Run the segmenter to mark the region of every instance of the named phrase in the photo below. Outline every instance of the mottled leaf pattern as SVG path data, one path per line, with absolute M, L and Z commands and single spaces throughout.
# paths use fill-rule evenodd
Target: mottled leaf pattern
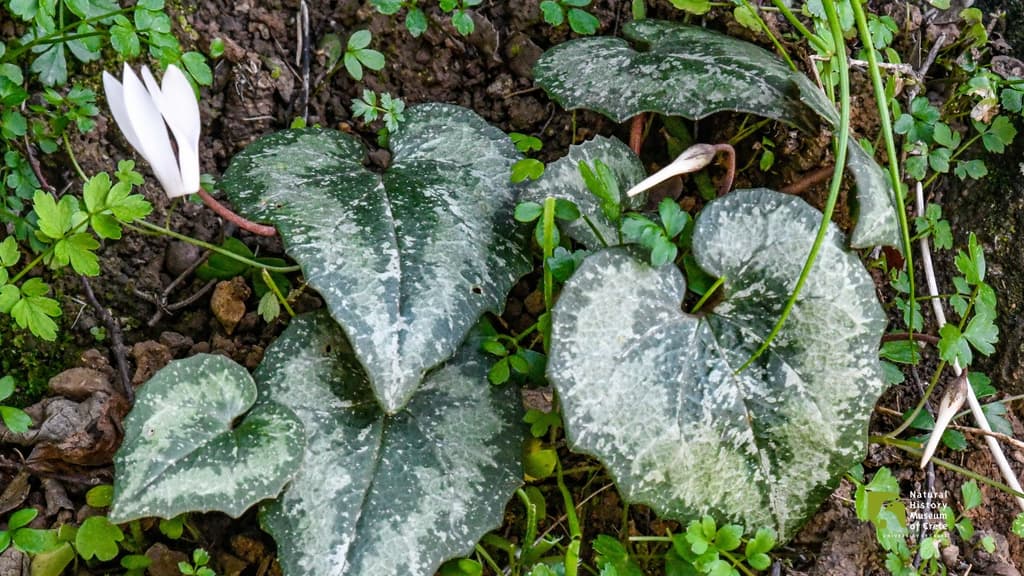
M 245 368 L 222 356 L 200 354 L 187 359 L 174 361 L 155 375 L 140 391 L 133 409 L 126 420 L 124 441 L 115 458 L 116 476 L 111 520 L 120 523 L 138 518 L 154 516 L 170 518 L 187 511 L 220 511 L 236 517 L 261 500 L 275 497 L 300 466 L 305 440 L 302 424 L 290 409 L 271 402 L 263 403 L 250 410 L 257 398 L 256 384 Z M 237 426 L 234 421 L 244 414 L 244 418 Z
M 792 71 L 770 52 L 747 42 L 698 27 L 649 19 L 627 23 L 622 33 L 634 46 L 619 38 L 604 37 L 575 39 L 548 50 L 535 64 L 535 79 L 557 103 L 568 109 L 581 108 L 596 110 L 620 123 L 644 111 L 697 119 L 722 111 L 748 112 L 784 122 L 816 135 L 820 116 L 833 127 L 839 123 L 839 114 L 822 92 L 804 75 Z M 856 150 L 852 141 L 847 165 L 856 180 L 858 203 L 854 215 L 856 223 L 851 239 L 851 246 L 898 245 L 898 229 L 894 196 L 883 171 L 863 150 Z
M 584 108 L 595 110 L 618 122 L 622 122 L 644 111 L 697 119 L 722 111 L 743 111 L 779 120 L 809 132 L 817 132 L 819 109 L 832 107 L 824 96 L 804 75 L 795 73 L 770 53 L 752 44 L 703 28 L 650 19 L 628 22 L 622 34 L 638 48 L 633 49 L 627 41 L 611 37 L 582 38 L 562 43 L 547 51 L 533 68 L 536 81 L 557 102 L 567 109 Z
M 601 210 L 598 198 L 588 190 L 579 170 L 579 161 L 586 161 L 592 168 L 595 160 L 600 160 L 608 166 L 618 181 L 623 208 L 642 208 L 646 195 L 640 195 L 629 199 L 625 194 L 627 190 L 647 176 L 643 165 L 630 148 L 617 139 L 598 136 L 578 145 L 571 146 L 567 155 L 547 165 L 542 177 L 531 183 L 520 192 L 519 201 L 533 201 L 542 204 L 545 198 L 550 197 L 572 201 L 579 208 L 582 217 L 572 222 L 559 222 L 561 229 L 572 238 L 590 249 L 619 244 L 617 227 L 611 223 Z
M 365 151 L 353 137 L 336 131 L 290 130 L 262 138 L 235 157 L 222 184 L 237 207 L 250 218 L 272 222 L 280 231 L 289 254 L 298 261 L 310 283 L 323 296 L 332 315 L 342 325 L 370 378 L 375 394 L 389 413 L 395 413 L 407 403 L 427 371 L 450 357 L 483 312 L 499 310 L 510 287 L 530 266 L 514 231 L 514 191 L 509 180 L 511 167 L 520 157 L 508 137 L 469 110 L 450 105 L 432 104 L 410 108 L 400 129 L 390 136 L 394 162 L 382 178 L 363 167 Z
M 387 416 L 378 407 L 367 380 L 338 327 L 325 313 L 296 318 L 269 350 L 256 376 L 261 396 L 287 405 L 298 414 L 307 429 L 308 445 L 301 470 L 278 501 L 266 507 L 261 521 L 277 542 L 285 574 L 328 576 L 359 575 L 431 576 L 443 560 L 468 553 L 483 533 L 501 524 L 504 507 L 521 480 L 521 459 L 518 397 L 514 387 L 492 387 L 487 380 L 488 363 L 478 351 L 479 341 L 471 337 L 454 359 L 431 372 L 409 404 L 397 415 Z
M 857 194 L 850 200 L 855 224 L 850 236 L 850 246 L 859 249 L 880 245 L 889 246 L 901 246 L 895 198 L 888 175 L 860 145 L 851 139 L 848 150 L 847 168 L 853 176 L 857 184 Z
M 549 374 L 563 401 L 568 436 L 576 449 L 598 456 L 608 465 L 627 499 L 646 503 L 665 516 L 686 520 L 708 513 L 749 526 L 770 526 L 788 538 L 829 493 L 848 468 L 864 456 L 868 419 L 883 385 L 876 349 L 887 320 L 874 294 L 874 284 L 855 254 L 844 251 L 842 234 L 832 226 L 809 278 L 785 326 L 761 360 L 742 373 L 736 373 L 769 332 L 794 285 L 812 243 L 821 214 L 797 198 L 763 189 L 736 191 L 709 204 L 697 219 L 693 240 L 696 260 L 711 276 L 725 276 L 725 299 L 709 313 L 694 317 L 680 311 L 686 283 L 676 266 L 652 268 L 618 247 L 590 256 L 567 284 L 555 308 Z

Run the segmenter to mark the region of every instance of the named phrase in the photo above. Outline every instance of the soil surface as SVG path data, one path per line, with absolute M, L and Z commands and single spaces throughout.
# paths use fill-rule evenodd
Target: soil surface
M 375 146 L 377 127 L 352 119 L 349 104 L 367 88 L 401 97 L 408 105 L 437 101 L 466 105 L 503 130 L 532 134 L 544 140 L 543 161 L 562 156 L 570 144 L 597 134 L 615 135 L 627 142 L 629 129 L 590 112 L 566 113 L 533 86 L 531 66 L 544 50 L 571 37 L 564 27 L 555 30 L 541 20 L 537 0 L 488 0 L 473 13 L 476 32 L 462 38 L 438 9 L 428 9 L 430 28 L 415 39 L 394 18 L 380 15 L 367 3 L 344 0 L 310 2 L 311 63 L 308 90 L 304 89 L 297 42 L 298 0 L 204 0 L 173 5 L 182 42 L 204 52 L 215 37 L 225 41 L 225 55 L 214 63 L 214 85 L 202 91 L 202 171 L 222 175 L 233 155 L 260 136 L 288 127 L 295 118 L 363 136 L 372 166 L 387 166 L 389 153 Z M 61 410 L 70 416 L 49 442 L 16 437 L 0 429 L 0 517 L 18 507 L 35 506 L 44 512 L 35 524 L 43 528 L 95 514 L 83 501 L 88 487 L 112 480 L 111 459 L 121 437 L 120 421 L 127 412 L 112 334 L 98 341 L 95 329 L 106 326 L 76 277 L 59 281 L 67 317 L 59 345 L 48 346 L 0 327 L 0 340 L 37 352 L 32 359 L 3 357 L 2 371 L 16 372 L 36 390 L 32 414 L 42 420 Z M 202 251 L 178 242 L 132 234 L 103 248 L 102 276 L 90 282 L 97 301 L 112 313 L 123 334 L 130 382 L 137 387 L 169 361 L 203 352 L 222 353 L 253 369 L 267 346 L 284 327 L 284 319 L 266 325 L 257 315 L 255 297 L 235 296 L 247 307 L 237 324 L 228 328 L 211 310 L 211 296 L 217 287 L 190 274 Z M 1001 299 L 1001 349 L 986 366 L 1000 390 L 1024 392 L 1024 262 L 1016 242 L 1024 229 L 1024 189 L 1018 162 L 1024 161 L 1024 143 L 989 165 L 1003 167 L 983 186 L 964 189 L 957 180 L 939 185 L 937 198 L 953 216 L 958 243 L 975 230 L 989 252 L 991 281 Z M 854 517 L 852 484 L 845 480 L 801 533 L 781 550 L 773 574 L 887 574 L 873 529 Z M 211 551 L 218 574 L 277 575 L 273 539 L 260 531 L 253 511 L 236 520 L 218 514 L 196 515 L 195 532 L 176 542 L 161 536 L 154 522 L 143 522 L 156 575 L 176 574 L 176 563 L 197 546 Z M 660 535 L 679 526 L 660 520 L 642 506 L 631 506 L 626 514 L 608 475 L 596 463 L 563 451 L 566 467 L 585 471 L 569 477 L 588 541 L 598 534 Z M 976 538 L 948 552 L 951 573 L 1016 575 L 1024 560 L 1024 544 L 1008 530 L 1017 505 L 1002 492 L 984 488 L 984 506 L 970 514 L 980 535 L 993 535 L 998 546 L 992 555 L 982 551 Z M 770 123 L 763 132 L 738 144 L 738 166 L 745 166 L 759 150 L 762 134 L 776 143 L 776 166 L 766 174 L 754 168 L 741 172 L 736 185 L 783 187 L 829 162 L 829 137 L 799 138 L 785 126 Z M 937 468 L 923 471 L 902 452 L 872 445 L 863 466 L 870 473 L 885 465 L 898 477 L 902 492 L 931 491 L 940 503 L 957 507 L 963 477 Z M 329 33 L 344 37 L 360 27 L 373 31 L 375 47 L 387 56 L 387 67 L 358 84 L 342 71 L 328 75 L 325 56 L 314 48 Z M 235 235 L 260 254 L 282 254 L 279 240 L 254 237 L 226 225 L 201 204 L 187 202 L 170 213 L 174 230 L 213 242 Z M 105 113 L 96 130 L 73 143 L 86 174 L 112 169 L 116 160 L 133 154 Z M 535 277 L 528 277 L 514 289 L 503 318 L 513 331 L 531 325 L 539 311 Z M 997 472 L 978 437 L 968 436 L 969 451 L 939 455 L 978 473 L 995 478 Z M 590 11 L 601 20 L 601 34 L 614 34 L 630 16 L 630 1 L 595 0 Z M 877 124 L 869 82 L 855 73 L 856 129 L 874 136 Z M 738 129 L 738 119 L 725 114 L 701 122 L 697 129 L 702 139 L 722 142 Z M 879 406 L 901 411 L 921 397 L 917 382 L 909 381 L 886 394 Z M 553 481 L 539 484 L 551 508 L 541 529 L 566 530 L 557 523 L 561 498 Z M 43 158 L 45 175 L 59 190 L 74 179 L 62 158 Z M 712 11 L 706 24 L 749 39 L 764 40 L 735 24 L 727 12 Z M 656 125 L 643 148 L 652 168 L 666 161 Z M 499 533 L 512 540 L 522 533 L 522 514 L 511 504 Z M 16 575 L 27 560 L 10 551 L 0 558 L 0 576 Z M 145 190 L 161 221 L 172 206 L 152 184 Z M 917 7 L 883 4 L 870 9 L 891 12 L 899 22 Z M 659 0 L 650 10 L 649 16 L 679 17 L 667 0 Z M 886 432 L 899 423 L 880 411 L 871 431 Z M 316 294 L 306 294 L 296 305 L 297 313 L 321 306 Z M 821 184 L 803 193 L 809 201 L 820 206 L 826 192 Z M 684 206 L 698 206 L 691 183 L 682 190 Z M 1013 46 L 1024 47 L 1019 25 L 1006 31 Z M 1012 404 L 1008 416 L 1019 438 L 1024 432 Z M 1023 19 L 1020 0 L 1009 0 L 1003 7 Z M 903 42 L 928 42 L 926 26 Z M 951 257 L 936 261 L 944 277 L 952 267 Z M 1020 469 L 1024 453 L 1013 448 L 1011 458 Z M 110 565 L 77 574 L 110 574 Z M 662 574 L 662 567 L 653 562 L 646 573 Z M 784 26 L 784 22 L 768 17 L 769 25 Z

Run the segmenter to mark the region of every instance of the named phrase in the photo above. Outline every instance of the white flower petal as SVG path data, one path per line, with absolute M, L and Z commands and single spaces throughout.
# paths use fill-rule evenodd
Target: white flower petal
M 131 146 L 141 153 L 141 145 L 131 124 L 125 104 L 122 84 L 114 77 L 105 71 L 103 73 L 103 81 L 106 98 L 115 121 L 121 131 Z
M 139 150 L 149 164 L 170 199 L 191 193 L 184 188 L 165 122 L 150 93 L 131 69 L 126 66 L 123 81 L 125 107 L 139 143 Z
M 191 85 L 180 69 L 170 64 L 163 78 L 163 86 L 159 86 L 148 67 L 143 67 L 142 72 L 143 79 L 153 98 L 154 102 L 174 136 L 177 147 L 178 158 L 183 186 L 187 193 L 198 192 L 200 185 L 200 173 L 198 153 L 198 147 L 201 128 L 198 104 Z
M 199 143 L 201 132 L 201 121 L 198 103 L 191 84 L 181 70 L 172 64 L 167 69 L 163 76 L 161 95 L 157 102 L 159 108 L 174 135 L 178 148 L 178 154 L 181 167 L 181 175 L 185 189 L 194 192 L 198 191 L 200 184 Z
M 708 165 L 715 157 L 716 151 L 712 145 L 706 144 L 695 144 L 685 150 L 671 163 L 634 186 L 627 191 L 627 196 L 634 196 L 663 182 L 675 176 L 699 171 Z

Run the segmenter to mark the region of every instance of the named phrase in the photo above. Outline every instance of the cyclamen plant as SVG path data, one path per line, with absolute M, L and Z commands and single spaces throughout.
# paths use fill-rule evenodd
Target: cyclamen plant
M 512 167 L 523 158 L 511 140 L 468 109 L 428 103 L 411 108 L 389 139 L 393 164 L 381 175 L 365 170 L 365 147 L 349 134 L 317 129 L 290 130 L 264 137 L 235 157 L 221 184 L 243 215 L 273 224 L 326 310 L 294 318 L 253 375 L 225 358 L 205 356 L 173 362 L 142 388 L 118 455 L 112 520 L 121 521 L 201 509 L 238 514 L 260 501 L 262 525 L 276 538 L 286 574 L 432 574 L 443 560 L 469 552 L 483 533 L 500 522 L 505 504 L 522 481 L 521 415 L 515 385 L 491 386 L 491 360 L 481 351 L 484 333 L 474 326 L 485 312 L 497 312 L 513 284 L 529 270 L 525 232 L 512 219 L 518 201 L 529 201 L 548 257 L 557 230 L 591 250 L 568 281 L 556 305 L 545 289 L 550 350 L 546 376 L 559 393 L 571 446 L 600 458 L 616 477 L 625 499 L 649 504 L 665 517 L 689 520 L 709 515 L 789 538 L 863 452 L 868 418 L 883 384 L 876 348 L 886 322 L 870 277 L 836 226 L 826 222 L 817 263 L 775 344 L 766 343 L 815 239 L 822 214 L 799 199 L 766 189 L 734 191 L 708 203 L 694 221 L 666 208 L 659 234 L 715 282 L 723 301 L 697 315 L 681 314 L 679 304 L 693 286 L 675 265 L 652 266 L 622 241 L 623 212 L 644 202 L 645 173 L 637 156 L 617 140 L 598 138 L 574 147 L 527 187 L 512 186 Z M 698 52 L 715 61 L 730 102 L 705 102 L 686 89 L 683 115 L 704 116 L 709 108 L 765 113 L 810 132 L 821 118 L 835 123 L 835 110 L 814 86 L 750 45 L 693 28 L 646 21 L 628 26 L 626 33 L 652 38 L 657 57 L 673 59 L 679 85 L 690 86 L 704 64 L 687 55 Z M 858 242 L 885 242 L 895 237 L 888 192 L 878 166 L 862 151 L 850 155 L 861 196 Z M 546 55 L 536 71 L 542 82 L 579 65 L 572 55 L 593 54 L 588 46 L 568 46 L 568 64 Z M 718 150 L 695 147 L 669 171 L 700 168 Z M 740 368 L 762 344 L 768 351 L 744 370 Z M 607 50 L 626 49 L 616 40 Z

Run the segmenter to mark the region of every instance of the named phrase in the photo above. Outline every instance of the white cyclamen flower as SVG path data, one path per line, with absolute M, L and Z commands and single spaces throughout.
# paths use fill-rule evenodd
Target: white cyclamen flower
M 626 191 L 628 196 L 632 197 L 661 183 L 675 176 L 699 171 L 711 163 L 717 153 L 716 147 L 708 144 L 695 144 L 685 150 L 671 163 Z
M 115 121 L 128 141 L 150 165 L 155 175 L 170 199 L 198 192 L 200 188 L 200 178 L 198 148 L 201 128 L 198 103 L 192 86 L 179 68 L 170 64 L 163 76 L 162 86 L 158 85 L 148 67 L 141 68 L 144 84 L 126 63 L 122 83 L 105 71 L 103 75 L 106 97 Z M 177 158 L 168 134 L 168 126 L 173 134 L 177 148 Z

